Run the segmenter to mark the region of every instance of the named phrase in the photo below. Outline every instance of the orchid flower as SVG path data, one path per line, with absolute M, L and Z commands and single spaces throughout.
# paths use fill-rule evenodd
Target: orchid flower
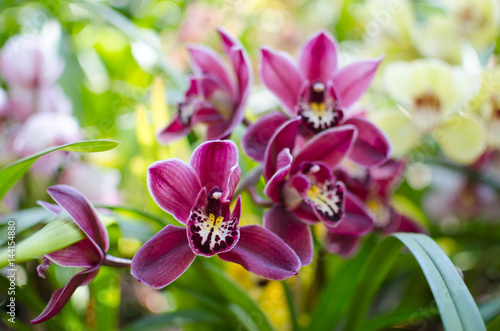
M 281 52 L 275 52 L 267 48 L 261 48 L 261 62 L 259 70 L 262 82 L 278 99 L 286 113 L 293 118 L 300 116 L 303 129 L 299 133 L 308 139 L 314 134 L 343 125 L 351 125 L 359 127 L 357 138 L 351 157 L 354 161 L 366 166 L 374 166 L 384 161 L 390 153 L 390 147 L 383 133 L 367 120 L 354 116 L 347 116 L 349 108 L 361 97 L 368 87 L 382 58 L 354 62 L 338 69 L 337 60 L 338 46 L 336 40 L 326 31 L 320 31 L 310 38 L 303 46 L 299 56 L 299 70 L 288 54 Z M 273 113 L 258 121 L 247 132 L 243 141 L 243 147 L 249 156 L 259 162 L 263 161 L 265 149 L 270 135 L 262 135 L 261 129 L 268 131 L 285 121 L 286 117 L 277 113 Z
M 85 234 L 85 238 L 69 246 L 42 257 L 43 262 L 37 269 L 40 277 L 45 278 L 45 272 L 51 263 L 66 267 L 74 267 L 85 268 L 84 270 L 74 275 L 64 287 L 56 290 L 52 295 L 50 300 L 43 312 L 30 323 L 34 324 L 41 323 L 53 317 L 63 308 L 77 288 L 87 284 L 95 278 L 101 266 L 106 265 L 118 267 L 130 267 L 130 261 L 113 257 L 108 255 L 109 244 L 108 233 L 98 217 L 96 211 L 90 202 L 78 191 L 68 185 L 56 185 L 46 189 L 50 196 L 56 201 L 57 205 L 45 202 L 39 202 L 42 207 L 55 214 L 67 212 Z
M 480 85 L 477 77 L 460 68 L 451 66 L 438 60 L 427 59 L 408 62 L 395 62 L 388 65 L 384 74 L 384 81 L 387 91 L 394 99 L 400 103 L 403 109 L 392 109 L 376 112 L 374 116 L 375 122 L 388 134 L 394 149 L 394 157 L 403 157 L 412 149 L 418 145 L 422 136 L 428 134 L 434 137 L 444 153 L 450 160 L 462 164 L 471 164 L 481 155 L 485 148 L 484 128 L 470 108 L 470 103 Z
M 221 37 L 224 51 L 232 66 L 232 72 L 227 70 L 221 57 L 211 49 L 202 45 L 193 45 L 189 47 L 194 75 L 190 78 L 189 87 L 185 94 L 184 101 L 178 105 L 178 114 L 172 122 L 158 134 L 158 140 L 165 144 L 188 134 L 196 123 L 203 121 L 207 126 L 206 140 L 223 139 L 228 137 L 234 129 L 244 119 L 244 108 L 249 92 L 251 84 L 251 71 L 250 64 L 247 54 L 240 42 L 231 36 L 220 27 L 218 31 Z
M 373 215 L 374 225 L 374 231 L 387 235 L 396 232 L 415 232 L 422 233 L 426 231 L 417 223 L 408 217 L 397 212 L 391 204 L 391 199 L 393 191 L 397 188 L 402 179 L 405 167 L 405 162 L 390 159 L 383 164 L 379 166 L 366 169 L 360 169 L 356 164 L 343 164 L 334 172 L 338 179 L 342 180 L 348 190 L 362 201 L 363 205 L 367 207 Z M 329 252 L 346 257 L 352 256 L 357 251 L 361 242 L 361 236 L 352 234 L 340 233 L 334 228 L 328 230 L 326 241 L 326 247 Z
M 365 235 L 373 229 L 373 220 L 371 214 L 357 197 L 345 189 L 345 185 L 336 178 L 332 172 L 351 151 L 356 140 L 357 130 L 353 125 L 347 125 L 330 129 L 318 134 L 301 146 L 297 146 L 294 138 L 298 133 L 300 120 L 298 118 L 287 122 L 278 129 L 271 139 L 265 153 L 264 176 L 267 182 L 264 192 L 276 205 L 272 207 L 264 217 L 264 226 L 278 235 L 295 250 L 304 266 L 311 262 L 313 254 L 313 244 L 310 230 L 308 225 L 321 222 L 329 229 L 334 229 L 340 233 L 350 235 Z
M 277 280 L 288 278 L 297 273 L 300 267 L 300 262 L 297 256 L 280 238 L 259 225 L 239 226 L 242 208 L 240 196 L 236 201 L 233 212 L 230 211 L 230 203 L 235 189 L 239 181 L 241 172 L 238 163 L 238 148 L 232 141 L 224 140 L 204 142 L 195 149 L 188 164 L 175 158 L 153 163 L 148 169 L 148 188 L 155 202 L 164 210 L 186 227 L 168 225 L 155 235 L 140 248 L 133 258 L 131 272 L 134 277 L 154 288 L 162 288 L 177 279 L 191 264 L 197 255 L 208 257 L 217 255 L 223 260 L 239 264 L 249 271 L 262 277 Z

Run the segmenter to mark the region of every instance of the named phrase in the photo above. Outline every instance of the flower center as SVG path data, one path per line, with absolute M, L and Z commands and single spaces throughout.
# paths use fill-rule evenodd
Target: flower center
M 423 133 L 428 133 L 437 127 L 442 117 L 441 108 L 441 103 L 439 98 L 431 91 L 427 91 L 422 94 L 414 99 L 414 107 L 415 111 L 412 117 L 415 126 L 419 132 Z
M 375 228 L 379 230 L 383 230 L 387 228 L 392 224 L 393 220 L 393 214 L 390 208 L 389 208 L 383 203 L 377 199 L 371 199 L 366 202 L 366 205 L 370 211 L 374 214 L 375 218 Z
M 343 119 L 343 111 L 339 108 L 335 99 L 330 95 L 328 93 L 326 85 L 322 82 L 318 82 L 312 83 L 309 89 L 309 94 L 308 98 L 299 98 L 299 112 L 305 125 L 314 132 L 318 132 L 335 126 Z
M 316 179 L 315 174 L 320 172 L 321 170 L 320 166 L 316 164 L 311 167 L 306 175 L 311 180 L 311 186 L 307 191 L 304 198 L 305 201 L 312 206 L 322 219 L 335 223 L 341 219 L 343 215 L 342 205 L 344 192 L 343 191 L 343 187 L 338 182 L 334 184 L 330 178 L 321 183 Z
M 222 190 L 218 187 L 214 187 L 210 192 L 206 200 L 205 206 L 199 206 L 192 211 L 188 228 L 188 235 L 190 239 L 191 245 L 195 253 L 200 255 L 209 256 L 230 250 L 239 237 L 238 224 L 239 219 L 229 217 L 229 202 L 225 203 L 221 202 Z
M 188 126 L 191 124 L 191 120 L 193 115 L 197 108 L 197 106 L 199 102 L 196 98 L 190 97 L 185 100 L 185 101 L 178 104 L 178 109 L 179 119 L 184 126 Z

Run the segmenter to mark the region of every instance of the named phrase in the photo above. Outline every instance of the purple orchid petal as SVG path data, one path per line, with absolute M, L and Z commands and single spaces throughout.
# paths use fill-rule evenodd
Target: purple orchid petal
M 338 46 L 336 41 L 330 33 L 324 30 L 322 30 L 315 34 L 306 42 L 301 50 L 299 57 L 300 68 L 307 79 L 311 82 L 319 81 L 326 82 L 329 80 L 337 68 L 337 60 Z
M 393 191 L 399 184 L 402 181 L 405 169 L 406 162 L 401 160 L 395 160 L 389 159 L 384 163 L 376 167 L 370 168 L 370 177 L 372 181 L 374 186 L 373 190 L 377 192 L 381 197 L 385 199 L 389 198 Z
M 367 60 L 355 62 L 348 65 L 337 70 L 334 76 L 333 80 L 342 101 L 341 107 L 347 108 L 356 102 L 365 92 L 369 86 L 373 78 L 377 68 L 383 58 L 383 56 L 376 59 Z
M 184 273 L 184 272 L 192 263 L 196 256 L 189 246 L 186 234 L 186 228 L 170 225 L 169 224 L 151 238 L 140 248 L 132 259 L 131 270 L 131 274 L 140 281 L 155 289 L 163 288 L 171 283 Z
M 299 124 L 300 119 L 291 119 L 280 126 L 276 131 L 272 137 L 265 151 L 265 159 L 264 176 L 267 181 L 273 176 L 277 169 L 277 158 L 279 153 L 287 147 L 292 153 L 295 145 L 295 138 L 298 132 Z
M 397 232 L 421 233 L 428 233 L 428 231 L 415 221 L 408 217 L 404 215 L 400 215 L 401 223 L 400 221 L 399 230 L 398 228 Z
M 296 274 L 301 266 L 300 260 L 295 253 L 283 240 L 273 233 L 258 225 L 249 225 L 240 228 L 240 239 L 237 245 L 231 251 L 224 253 L 218 255 L 223 260 L 239 264 L 249 271 L 257 275 L 268 279 L 277 280 L 282 280 L 290 277 Z
M 343 124 L 350 124 L 355 126 L 358 130 L 358 135 L 349 158 L 355 162 L 366 167 L 372 167 L 380 164 L 387 160 L 391 152 L 390 142 L 384 133 L 373 124 L 364 118 L 358 117 L 352 117 Z
M 232 169 L 230 171 L 227 184 L 225 189 L 223 192 L 222 197 L 222 201 L 231 201 L 240 179 L 241 175 L 241 170 L 239 166 L 240 165 L 234 165 Z
M 188 48 L 191 56 L 193 69 L 199 74 L 210 74 L 219 78 L 224 85 L 226 90 L 231 94 L 233 100 L 238 100 L 238 95 L 236 85 L 233 77 L 225 66 L 221 57 L 212 49 L 203 45 L 190 45 Z
M 313 208 L 308 204 L 304 201 L 302 201 L 296 208 L 292 210 L 295 215 L 304 222 L 311 225 L 316 224 L 320 222 Z
M 185 136 L 190 132 L 192 128 L 190 125 L 186 127 L 180 120 L 177 116 L 171 123 L 157 134 L 157 139 L 160 143 L 164 144 L 168 144 L 177 140 Z
M 148 169 L 147 180 L 148 189 L 154 201 L 166 212 L 174 216 L 175 219 L 184 224 L 188 219 L 195 200 L 201 188 L 200 181 L 195 171 L 190 165 L 179 159 L 169 159 L 167 160 L 154 162 Z
M 57 215 L 63 211 L 63 210 L 59 205 L 50 203 L 48 202 L 42 201 L 38 200 L 40 201 L 37 201 L 37 204 L 44 208 L 47 211 L 53 214 Z
M 277 166 L 278 170 L 276 172 L 267 183 L 264 189 L 264 193 L 272 200 L 276 203 L 282 203 L 282 185 L 289 173 L 292 160 L 293 159 L 288 148 L 286 148 L 278 154 L 277 161 Z
M 360 237 L 337 234 L 332 232 L 328 232 L 326 240 L 326 249 L 332 254 L 338 255 L 347 258 L 351 257 L 359 250 L 362 240 Z
M 364 236 L 374 229 L 374 219 L 372 214 L 366 207 L 361 200 L 358 199 L 355 195 L 348 191 L 346 191 L 345 215 L 343 219 L 334 230 L 335 233 L 340 235 L 357 236 Z
M 264 160 L 266 147 L 276 130 L 284 123 L 288 120 L 288 117 L 281 112 L 275 111 L 261 117 L 249 127 L 242 138 L 242 147 L 246 154 L 252 159 L 258 162 L 263 162 Z
M 48 269 L 52 263 L 53 262 L 46 257 L 45 256 L 41 256 L 42 262 L 41 264 L 37 266 L 37 272 L 38 276 L 44 279 L 45 279 L 45 275 Z
M 231 250 L 237 243 L 240 237 L 238 226 L 241 215 L 241 198 L 238 197 L 234 211 L 231 216 L 227 211 L 229 210 L 229 202 L 225 202 L 221 201 L 221 193 L 217 188 L 213 188 L 207 197 L 206 190 L 204 187 L 198 196 L 197 201 L 192 211 L 190 218 L 187 223 L 187 232 L 189 245 L 195 254 L 210 257 L 216 254 L 223 253 Z
M 88 200 L 88 199 L 75 189 L 66 185 L 55 185 L 48 188 L 47 191 L 52 198 L 66 211 L 68 212 L 82 230 L 97 246 L 101 251 L 101 255 L 109 249 L 109 240 L 107 231 L 99 219 L 93 205 Z
M 294 116 L 297 114 L 296 105 L 301 88 L 304 80 L 298 70 L 293 60 L 287 53 L 281 52 L 275 52 L 268 48 L 261 48 L 261 55 L 259 71 L 261 80 L 264 84 L 279 100 L 282 104 L 284 108 L 290 115 Z
M 303 162 L 307 161 L 316 162 L 323 162 L 331 169 L 335 169 L 347 154 L 349 154 L 356 139 L 357 135 L 357 129 L 351 125 L 344 125 L 344 126 L 328 129 L 316 135 L 305 144 L 294 158 L 292 165 L 292 172 Z
M 303 174 L 298 173 L 298 174 L 293 175 L 284 183 L 282 191 L 282 197 L 284 204 L 288 209 L 292 210 L 296 208 L 304 202 L 304 197 L 307 193 L 307 192 L 311 187 L 311 181 L 308 177 Z
M 99 265 L 104 257 L 101 251 L 95 249 L 95 244 L 88 238 L 84 239 L 64 248 L 45 255 L 49 260 L 58 265 L 66 267 L 80 267 L 87 268 Z
M 62 309 L 69 300 L 71 296 L 77 288 L 77 287 L 85 285 L 95 278 L 99 270 L 99 267 L 93 267 L 95 268 L 88 269 L 74 275 L 68 283 L 62 288 L 56 290 L 52 295 L 46 307 L 42 313 L 36 318 L 31 321 L 31 324 L 36 324 L 41 323 L 53 317 L 62 310 Z
M 304 223 L 291 212 L 288 211 L 281 206 L 275 205 L 264 215 L 264 227 L 279 236 L 287 244 L 293 249 L 300 259 L 302 266 L 309 265 L 312 261 L 314 250 L 311 231 L 308 225 Z
M 190 160 L 190 164 L 198 175 L 202 187 L 206 187 L 209 192 L 214 187 L 218 187 L 224 190 L 227 189 L 228 191 L 224 193 L 224 197 L 230 199 L 234 192 L 235 187 L 239 180 L 240 172 L 235 168 L 239 168 L 238 163 L 238 149 L 235 143 L 229 140 L 222 141 L 211 141 L 203 143 L 194 150 Z

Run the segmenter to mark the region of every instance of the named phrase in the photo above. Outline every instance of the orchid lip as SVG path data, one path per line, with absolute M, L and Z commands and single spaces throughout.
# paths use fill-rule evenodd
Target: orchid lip
M 312 131 L 316 133 L 338 125 L 344 117 L 344 113 L 342 109 L 339 108 L 337 101 L 330 91 L 326 84 L 320 81 L 315 81 L 306 88 L 299 98 L 297 108 L 298 106 L 298 114 L 301 115 L 304 125 Z
M 222 189 L 218 187 L 213 187 L 206 198 L 204 189 L 200 192 L 197 203 L 193 209 L 187 225 L 188 239 L 193 252 L 198 255 L 209 257 L 219 253 L 226 252 L 232 249 L 239 239 L 239 231 L 238 227 L 239 219 L 239 215 L 235 216 L 230 215 L 229 210 L 229 202 L 220 201 L 223 193 Z
M 196 98 L 188 97 L 185 101 L 178 104 L 178 113 L 180 122 L 186 127 L 190 125 L 192 117 L 196 110 L 197 106 L 197 102 Z

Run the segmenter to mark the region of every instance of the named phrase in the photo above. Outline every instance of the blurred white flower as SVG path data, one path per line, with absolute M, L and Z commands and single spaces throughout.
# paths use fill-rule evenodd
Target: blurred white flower
M 481 155 L 485 148 L 484 128 L 471 110 L 471 102 L 480 85 L 479 76 L 471 74 L 459 67 L 454 67 L 440 61 L 431 59 L 425 59 L 409 62 L 395 62 L 388 65 L 384 73 L 384 82 L 386 90 L 402 107 L 398 109 L 390 109 L 376 113 L 373 120 L 387 133 L 393 145 L 393 153 L 395 157 L 402 157 L 419 144 L 422 136 L 430 134 L 437 142 L 448 158 L 455 162 L 463 164 L 471 164 Z
M 121 202 L 121 198 L 118 186 L 119 186 L 121 179 L 121 174 L 116 168 L 105 168 L 91 164 L 85 163 L 78 163 L 77 165 L 67 168 L 61 176 L 60 183 L 69 185 L 75 188 L 81 192 L 93 202 L 108 204 L 118 204 Z
M 78 122 L 74 117 L 64 113 L 42 112 L 31 115 L 22 125 L 13 141 L 13 149 L 22 156 L 25 156 L 42 150 L 48 147 L 60 145 L 80 140 L 82 136 Z
M 57 54 L 57 48 L 42 35 L 16 35 L 7 40 L 4 46 L 0 52 L 0 73 L 4 79 L 10 86 L 17 85 L 29 88 L 35 88 L 52 84 L 58 79 L 62 72 L 65 64 Z

